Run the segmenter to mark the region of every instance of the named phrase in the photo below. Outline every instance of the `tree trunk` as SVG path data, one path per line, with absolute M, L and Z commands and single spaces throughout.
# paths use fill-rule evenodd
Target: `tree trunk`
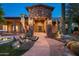
M 62 3 L 62 31 L 64 35 L 65 33 L 65 3 Z

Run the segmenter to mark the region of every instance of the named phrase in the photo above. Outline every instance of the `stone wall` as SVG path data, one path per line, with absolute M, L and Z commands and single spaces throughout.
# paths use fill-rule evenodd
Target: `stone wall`
M 43 7 L 37 7 L 33 8 L 30 12 L 30 17 L 49 17 L 50 19 L 51 15 L 51 10 L 48 9 Z

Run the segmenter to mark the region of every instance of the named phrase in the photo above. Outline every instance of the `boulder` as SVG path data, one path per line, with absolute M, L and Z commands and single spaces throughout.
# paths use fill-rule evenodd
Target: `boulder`
M 71 41 L 67 43 L 67 47 L 74 53 L 77 55 L 79 55 L 79 42 L 77 41 Z

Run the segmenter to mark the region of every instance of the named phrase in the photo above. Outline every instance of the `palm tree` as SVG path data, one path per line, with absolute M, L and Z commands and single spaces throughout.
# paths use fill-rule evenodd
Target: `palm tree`
M 65 3 L 63 3 L 61 4 L 62 8 L 62 31 L 64 35 L 65 33 Z

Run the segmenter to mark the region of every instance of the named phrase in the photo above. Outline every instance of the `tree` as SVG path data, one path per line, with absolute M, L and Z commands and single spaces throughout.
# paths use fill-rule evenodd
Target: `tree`
M 78 20 L 79 16 L 79 4 L 75 3 L 74 4 L 72 3 L 68 4 L 67 5 L 67 12 L 66 12 L 69 18 L 69 21 L 70 23 L 74 22 L 78 24 L 79 27 L 79 18 Z M 71 17 L 72 19 L 71 21 L 70 19 Z M 70 27 L 69 26 L 69 28 L 70 28 Z
M 1 3 L 0 5 L 0 24 L 6 23 L 5 22 L 5 20 L 3 16 L 4 14 L 3 8 L 1 7 Z
M 1 7 L 1 3 L 0 5 L 0 16 L 4 15 L 3 8 Z

